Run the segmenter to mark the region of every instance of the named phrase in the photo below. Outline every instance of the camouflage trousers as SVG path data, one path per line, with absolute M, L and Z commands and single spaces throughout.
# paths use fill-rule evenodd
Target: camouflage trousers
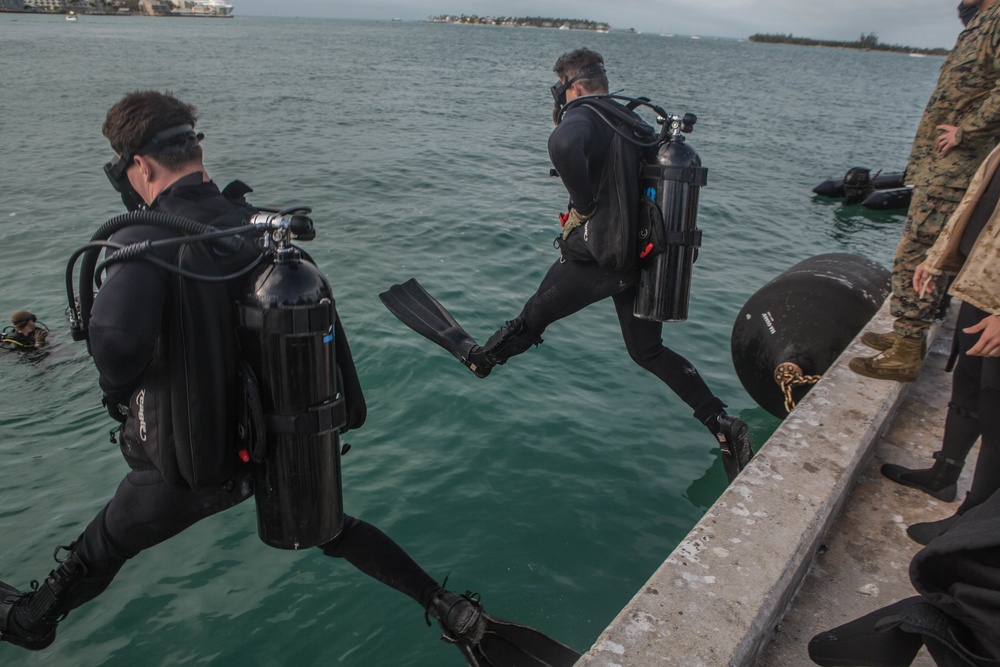
M 959 202 L 930 196 L 917 187 L 913 193 L 903 233 L 895 252 L 892 269 L 890 311 L 895 320 L 893 330 L 900 335 L 914 337 L 924 335 L 934 320 L 947 287 L 947 280 L 940 277 L 935 280 L 934 289 L 929 289 L 921 296 L 913 288 L 913 276 L 916 268 L 926 257 Z

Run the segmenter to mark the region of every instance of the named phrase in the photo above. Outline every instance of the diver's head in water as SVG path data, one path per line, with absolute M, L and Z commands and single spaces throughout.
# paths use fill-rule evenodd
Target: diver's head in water
M 197 117 L 196 108 L 179 100 L 171 94 L 154 91 L 140 91 L 129 94 L 109 109 L 102 129 L 117 157 L 105 166 L 105 171 L 116 190 L 125 197 L 133 195 L 147 204 L 151 203 L 159 193 L 178 178 L 193 172 L 204 172 L 200 142 L 202 135 L 195 132 Z
M 608 94 L 609 84 L 604 66 L 603 56 L 585 47 L 562 55 L 557 61 L 553 69 L 560 81 L 550 88 L 554 101 L 553 120 L 557 122 L 561 108 L 568 102 L 580 96 L 596 94 Z
M 18 310 L 12 314 L 10 318 L 15 330 L 22 335 L 26 335 L 33 331 L 36 327 L 37 318 L 34 314 L 26 310 Z

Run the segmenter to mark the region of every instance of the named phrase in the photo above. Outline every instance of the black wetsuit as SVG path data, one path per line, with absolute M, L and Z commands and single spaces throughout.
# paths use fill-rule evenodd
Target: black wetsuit
M 703 422 L 724 408 L 722 401 L 714 395 L 693 365 L 683 357 L 662 344 L 662 323 L 633 317 L 635 272 L 631 268 L 621 271 L 601 268 L 595 261 L 575 261 L 562 258 L 552 265 L 534 295 L 529 299 L 518 317 L 523 325 L 522 336 L 537 341 L 549 325 L 607 297 L 612 297 L 628 353 L 637 364 L 657 376 L 693 410 L 695 418 Z M 615 136 L 614 130 L 587 106 L 578 106 L 566 112 L 561 122 L 551 134 L 548 143 L 549 156 L 570 196 L 572 206 L 584 215 L 595 213 L 589 224 L 600 225 L 609 207 L 600 200 L 611 196 L 612 184 L 605 168 L 610 148 Z M 583 227 L 576 227 L 570 235 L 583 235 Z M 638 193 L 638 181 L 627 185 Z
M 220 462 L 220 471 L 205 471 L 195 489 L 184 480 L 183 467 L 165 459 L 179 455 L 170 448 L 169 422 L 176 422 L 177 414 L 164 414 L 139 403 L 138 395 L 167 390 L 156 383 L 170 385 L 170 371 L 186 368 L 170 338 L 184 334 L 180 329 L 195 331 L 208 354 L 216 355 L 214 367 L 191 375 L 190 382 L 200 385 L 191 391 L 204 403 L 196 410 L 175 400 L 170 409 L 222 415 L 222 433 L 235 432 L 230 401 L 217 389 L 235 384 L 235 334 L 232 321 L 232 286 L 220 282 L 192 294 L 193 286 L 148 262 L 135 260 L 114 265 L 95 300 L 90 331 L 91 347 L 105 393 L 129 402 L 130 414 L 122 429 L 121 450 L 132 469 L 121 482 L 112 498 L 71 547 L 87 567 L 87 577 L 70 591 L 65 610 L 77 607 L 103 591 L 127 559 L 170 538 L 200 520 L 241 503 L 254 494 L 250 467 L 235 459 Z M 345 558 L 362 571 L 408 595 L 425 607 L 438 585 L 380 530 L 352 517 L 345 517 L 345 527 L 335 539 L 320 547 L 326 555 Z M 199 173 L 180 179 L 157 198 L 151 209 L 185 216 L 219 228 L 242 224 L 242 210 L 222 195 L 214 183 L 203 183 Z M 136 225 L 112 236 L 115 242 L 131 242 L 145 238 L 162 238 L 172 234 L 156 227 Z M 227 457 L 230 451 L 226 442 L 198 441 L 192 447 L 222 450 Z M 349 425 L 357 427 L 364 418 L 363 397 L 361 409 L 349 410 Z M 220 273 L 230 264 L 247 261 L 239 255 L 218 258 Z M 216 313 L 210 310 L 220 298 L 228 303 Z M 158 432 L 160 445 L 152 448 L 147 443 Z M 200 425 L 202 433 L 211 433 L 214 425 Z M 175 320 L 182 312 L 187 318 L 182 327 Z M 200 465 L 220 460 L 218 456 L 208 456 Z M 177 251 L 163 251 L 169 257 Z M 174 355 L 164 363 L 161 357 Z
M 991 314 L 964 301 L 960 307 L 955 330 L 955 350 L 957 358 L 953 371 L 951 404 L 974 415 L 981 438 L 981 445 L 971 488 L 962 509 L 982 504 L 1000 488 L 1000 357 L 971 356 L 966 353 L 980 340 L 980 333 L 968 334 L 962 330 L 979 323 Z M 968 257 L 980 234 L 1000 203 L 1000 171 L 996 171 L 970 216 L 959 245 L 959 252 L 964 257 Z M 950 435 L 947 421 L 945 436 L 946 443 Z M 974 437 L 966 440 L 970 448 Z

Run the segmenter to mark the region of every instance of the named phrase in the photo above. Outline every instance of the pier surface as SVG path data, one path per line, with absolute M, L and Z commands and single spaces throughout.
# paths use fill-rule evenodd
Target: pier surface
M 878 471 L 885 461 L 925 468 L 940 445 L 952 378 L 945 370 L 957 307 L 953 306 L 951 317 L 936 328 L 919 381 L 907 384 L 863 378 L 846 367 L 851 356 L 874 354 L 856 339 L 769 439 L 739 478 L 731 485 L 580 660 L 579 667 L 636 667 L 671 665 L 690 667 L 795 667 L 812 665 L 806 649 L 810 637 L 915 593 L 907 577 L 910 559 L 921 548 L 904 533 L 908 524 L 948 517 L 958 507 L 887 480 Z M 892 324 L 885 304 L 865 330 L 888 331 Z M 969 486 L 977 445 L 959 483 L 960 499 Z M 912 665 L 932 667 L 934 663 L 924 648 Z

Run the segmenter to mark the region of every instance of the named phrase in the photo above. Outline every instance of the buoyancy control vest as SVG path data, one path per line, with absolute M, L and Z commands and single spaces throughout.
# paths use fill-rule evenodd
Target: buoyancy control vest
M 603 267 L 626 271 L 638 267 L 637 294 L 634 310 L 635 317 L 659 321 L 679 321 L 687 318 L 691 272 L 701 241 L 701 232 L 696 226 L 698 189 L 707 183 L 707 169 L 702 167 L 700 158 L 685 140 L 684 134 L 692 132 L 696 119 L 693 114 L 671 115 L 647 99 L 613 95 L 591 95 L 576 98 L 564 106 L 557 119 L 574 106 L 587 105 L 616 131 L 609 151 L 602 186 L 607 189 L 597 202 L 605 201 L 613 214 L 598 218 L 605 224 L 585 230 L 584 240 L 592 259 Z M 657 133 L 633 111 L 642 105 L 656 112 L 661 131 Z M 557 240 L 557 244 L 568 259 L 584 259 Z M 616 104 L 613 100 L 626 101 L 625 105 Z

